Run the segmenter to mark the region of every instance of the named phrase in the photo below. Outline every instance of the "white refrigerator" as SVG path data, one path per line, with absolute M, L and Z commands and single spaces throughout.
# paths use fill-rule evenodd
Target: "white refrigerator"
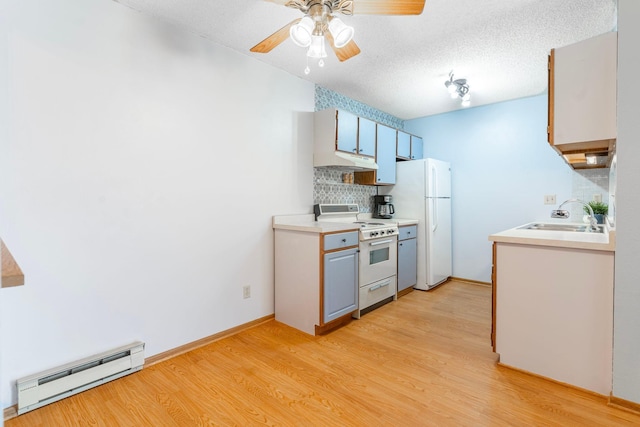
M 452 274 L 451 189 L 451 168 L 448 162 L 432 159 L 421 159 L 396 163 L 397 171 L 396 184 L 387 191 L 393 198 L 393 203 L 396 217 L 418 219 L 417 244 L 417 282 L 416 289 L 428 290 L 446 281 Z

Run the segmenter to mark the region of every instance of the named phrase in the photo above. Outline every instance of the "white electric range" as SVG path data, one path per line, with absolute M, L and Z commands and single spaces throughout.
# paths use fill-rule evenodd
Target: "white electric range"
M 396 281 L 397 269 L 397 238 L 399 233 L 397 224 L 389 220 L 379 220 L 372 218 L 359 220 L 359 206 L 355 204 L 318 204 L 313 207 L 317 221 L 328 222 L 353 223 L 360 225 L 359 236 L 359 304 L 359 309 L 353 317 L 359 318 L 364 310 L 375 308 L 380 305 L 397 298 L 397 285 Z

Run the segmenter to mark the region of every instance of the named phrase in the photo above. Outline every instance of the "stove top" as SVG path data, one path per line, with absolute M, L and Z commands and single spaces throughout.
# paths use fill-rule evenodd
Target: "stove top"
M 397 223 L 390 220 L 380 220 L 376 219 L 364 220 L 358 220 L 359 208 L 357 204 L 319 204 L 314 206 L 314 211 L 317 221 L 322 221 L 348 223 L 358 224 L 360 227 L 360 240 L 369 240 L 378 238 L 394 236 L 398 234 L 398 228 Z

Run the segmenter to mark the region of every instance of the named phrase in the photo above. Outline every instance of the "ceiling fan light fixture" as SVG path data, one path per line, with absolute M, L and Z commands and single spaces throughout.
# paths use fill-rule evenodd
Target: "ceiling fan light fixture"
M 298 24 L 291 26 L 290 31 L 290 37 L 295 44 L 301 47 L 307 47 L 311 45 L 312 41 L 312 36 L 314 29 L 315 25 L 313 21 L 309 16 L 304 16 Z
M 307 52 L 307 56 L 311 58 L 323 58 L 327 56 L 326 50 L 325 49 L 324 36 L 311 35 L 311 43 Z
M 352 40 L 354 33 L 354 28 L 345 24 L 340 18 L 332 18 L 328 24 L 328 28 L 334 40 L 334 44 L 336 48 L 341 48 L 345 46 Z

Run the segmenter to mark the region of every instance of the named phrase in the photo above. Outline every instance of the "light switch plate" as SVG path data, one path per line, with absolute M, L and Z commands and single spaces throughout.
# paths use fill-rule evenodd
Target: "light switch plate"
M 545 195 L 544 198 L 544 204 L 547 205 L 555 205 L 556 203 L 556 196 L 555 194 L 553 195 Z

